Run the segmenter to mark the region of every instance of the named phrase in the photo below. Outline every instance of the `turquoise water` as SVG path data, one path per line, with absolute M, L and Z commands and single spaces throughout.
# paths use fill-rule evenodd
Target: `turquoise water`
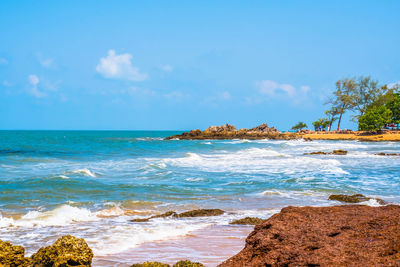
M 39 247 L 53 242 L 60 234 L 72 234 L 86 239 L 97 255 L 107 255 L 122 252 L 146 242 L 175 238 L 212 225 L 227 225 L 233 219 L 248 216 L 268 217 L 288 205 L 329 205 L 338 204 L 327 200 L 330 193 L 360 193 L 381 198 L 389 202 L 400 203 L 400 157 L 390 157 L 374 156 L 378 152 L 400 152 L 400 143 L 383 142 L 379 143 L 368 143 L 352 141 L 328 141 L 222 140 L 163 140 L 163 138 L 181 132 L 145 131 L 0 131 L 0 239 L 26 246 L 28 254 L 33 252 Z M 228 211 L 225 215 L 216 217 L 184 219 L 159 219 L 146 223 L 131 223 L 130 219 L 143 217 L 169 210 L 183 211 L 196 208 L 220 208 Z M 316 151 L 331 151 L 335 149 L 344 149 L 349 151 L 347 156 L 323 155 L 307 156 L 302 153 Z M 378 205 L 371 200 L 367 205 Z

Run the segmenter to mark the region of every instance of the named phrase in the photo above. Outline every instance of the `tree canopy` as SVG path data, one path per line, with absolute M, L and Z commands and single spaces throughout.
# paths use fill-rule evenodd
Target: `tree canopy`
M 297 131 L 304 129 L 302 128 L 306 128 L 308 127 L 306 123 L 303 122 L 299 122 L 290 129 Z

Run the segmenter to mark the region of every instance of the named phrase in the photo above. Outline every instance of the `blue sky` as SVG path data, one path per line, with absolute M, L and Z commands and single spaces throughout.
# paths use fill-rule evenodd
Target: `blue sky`
M 370 75 L 385 84 L 400 81 L 400 1 L 144 1 L 10 1 L 0 0 L 0 129 L 86 129 L 159 130 L 203 128 L 228 122 L 240 128 L 253 126 L 266 122 L 284 131 L 299 121 L 311 122 L 324 115 L 324 103 L 334 88 L 335 81 L 344 77 Z M 355 127 L 346 116 L 343 128 Z

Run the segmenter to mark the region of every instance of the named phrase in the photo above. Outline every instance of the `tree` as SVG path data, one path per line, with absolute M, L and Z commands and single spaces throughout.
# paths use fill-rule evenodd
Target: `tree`
M 297 131 L 304 129 L 302 128 L 306 128 L 308 127 L 307 124 L 306 124 L 303 122 L 299 122 L 290 129 Z
M 380 86 L 377 80 L 372 80 L 371 76 L 364 77 L 362 76 L 358 78 L 358 83 L 356 89 L 354 99 L 353 97 L 354 102 L 353 104 L 355 109 L 359 112 L 359 116 L 362 116 L 372 104 L 378 100 L 382 96 L 391 91 L 391 89 L 386 85 Z
M 324 118 L 320 118 L 316 121 L 315 121 L 312 123 L 315 129 L 316 130 L 320 128 L 321 125 L 324 130 L 330 123 L 330 121 Z
M 392 115 L 392 111 L 385 106 L 373 106 L 372 108 L 368 109 L 367 110 L 364 115 L 360 116 L 358 119 L 359 127 L 358 125 L 359 130 L 364 131 L 369 131 L 373 130 L 374 131 L 379 130 L 387 124 L 391 122 Z
M 354 109 L 356 100 L 356 92 L 358 84 L 354 78 L 344 78 L 346 79 L 336 81 L 336 90 L 333 94 L 333 98 L 326 102 L 332 104 L 332 108 L 337 110 L 339 116 L 338 121 L 338 125 L 337 130 L 339 130 L 342 116 L 346 111 Z
M 332 126 L 333 122 L 337 120 L 338 119 L 337 116 L 339 113 L 338 109 L 334 107 L 332 107 L 332 108 L 326 111 L 325 110 L 325 115 L 326 114 L 328 118 L 327 119 L 329 122 L 329 126 L 328 124 L 329 132 L 332 128 Z
M 390 100 L 387 104 L 386 102 L 386 107 L 392 112 L 391 123 L 400 123 L 400 93 L 396 93 L 394 94 L 393 95 L 392 100 Z

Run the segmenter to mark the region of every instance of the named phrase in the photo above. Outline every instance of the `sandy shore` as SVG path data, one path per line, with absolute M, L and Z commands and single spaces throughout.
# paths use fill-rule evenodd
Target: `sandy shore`
M 93 266 L 114 266 L 123 267 L 132 265 L 134 263 L 140 263 L 148 261 L 161 261 L 164 263 L 172 264 L 180 260 L 187 259 L 197 262 L 200 262 L 207 266 L 216 266 L 237 253 L 244 247 L 246 238 L 250 232 L 254 229 L 254 226 L 231 225 L 227 226 L 212 226 L 208 228 L 196 231 L 184 236 L 175 239 L 145 243 L 133 249 L 117 254 L 105 256 L 95 256 L 93 260 Z
M 303 134 L 302 137 L 306 139 L 313 140 L 347 140 L 370 141 L 374 142 L 378 141 L 400 141 L 400 132 L 398 133 L 393 132 L 382 134 L 366 135 L 361 132 L 356 132 L 347 134 L 326 132 L 324 133 L 317 133 Z

